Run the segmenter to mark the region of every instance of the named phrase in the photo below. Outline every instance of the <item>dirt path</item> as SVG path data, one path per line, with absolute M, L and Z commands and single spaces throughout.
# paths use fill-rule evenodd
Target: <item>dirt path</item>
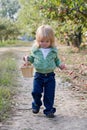
M 31 106 L 32 99 L 31 94 L 33 78 L 25 79 L 22 76 L 20 69 L 19 68 L 19 73 L 20 75 L 18 78 L 19 85 L 18 88 L 18 92 L 16 96 L 14 99 L 16 103 L 15 107 L 14 112 L 4 125 L 0 123 L 0 130 L 87 130 L 87 99 L 83 100 L 81 100 L 81 97 L 84 96 L 80 94 L 82 93 L 75 93 L 69 89 L 70 85 L 71 84 L 66 83 L 62 83 L 61 78 L 60 80 L 57 76 L 56 79 L 56 89 L 55 106 L 57 110 L 55 118 L 51 119 L 46 118 L 43 114 L 43 109 L 44 107 L 42 106 L 40 111 L 39 113 L 35 115 L 32 113 Z M 10 48 L 12 52 L 13 51 L 16 52 L 18 56 L 18 64 L 20 68 L 20 64 L 22 64 L 22 56 L 29 53 L 28 52 L 29 48 L 24 47 L 22 48 Z M 4 49 L 0 49 L 0 53 L 7 50 L 7 51 L 10 49 L 2 48 Z

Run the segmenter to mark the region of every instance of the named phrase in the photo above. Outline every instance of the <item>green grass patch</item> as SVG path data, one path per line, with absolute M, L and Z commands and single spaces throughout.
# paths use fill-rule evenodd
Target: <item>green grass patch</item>
M 31 46 L 33 43 L 33 41 L 27 41 L 15 40 L 8 40 L 6 41 L 1 42 L 0 40 L 0 47 L 12 47 L 17 46 L 15 47 L 22 46 Z
M 8 111 L 10 111 L 11 105 L 11 95 L 12 97 L 10 89 L 5 87 L 6 88 L 0 87 L 0 121 L 1 121 L 7 118 L 5 117 L 8 117 Z
M 6 40 L 8 41 L 6 41 L 1 42 L 0 40 L 0 47 L 10 46 L 16 44 L 16 41 L 14 40 Z
M 8 115 L 9 110 L 11 110 L 11 102 L 13 94 L 15 93 L 14 86 L 17 86 L 17 80 L 16 82 L 17 77 L 16 79 L 17 75 L 17 66 L 14 54 L 12 52 L 8 52 L 3 55 L 1 55 L 0 60 L 0 121 L 1 121 L 7 117 Z

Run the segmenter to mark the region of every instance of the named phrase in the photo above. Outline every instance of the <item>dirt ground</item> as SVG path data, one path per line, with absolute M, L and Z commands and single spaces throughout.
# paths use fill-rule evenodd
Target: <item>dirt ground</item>
M 54 104 L 57 110 L 55 114 L 55 118 L 51 119 L 47 118 L 43 113 L 44 106 L 42 105 L 40 112 L 37 114 L 36 115 L 32 113 L 31 104 L 32 100 L 31 93 L 32 89 L 33 77 L 31 78 L 23 78 L 22 74 L 20 70 L 20 67 L 23 62 L 21 57 L 29 53 L 28 52 L 30 48 L 26 47 L 14 47 L 12 48 L 0 48 L 0 53 L 2 53 L 9 50 L 14 51 L 17 55 L 19 72 L 18 83 L 19 85 L 17 89 L 18 89 L 17 96 L 16 94 L 14 98 L 15 104 L 15 108 L 14 106 L 13 112 L 9 118 L 5 123 L 0 123 L 0 130 L 46 130 L 44 129 L 51 130 L 87 130 L 87 99 L 81 100 L 81 96 L 85 96 L 81 93 L 75 92 L 70 90 L 71 84 L 66 82 L 64 84 L 62 81 L 57 75 L 56 78 L 56 91 L 55 100 L 55 104 Z

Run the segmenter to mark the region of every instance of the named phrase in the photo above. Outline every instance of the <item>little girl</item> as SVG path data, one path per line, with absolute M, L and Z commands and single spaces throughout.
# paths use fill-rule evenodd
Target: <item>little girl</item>
M 56 47 L 55 46 L 55 38 L 53 30 L 49 25 L 43 25 L 39 27 L 36 32 L 36 43 L 34 47 L 33 46 L 32 51 L 30 55 L 31 56 L 24 57 L 24 61 L 28 63 L 32 63 L 35 68 L 36 71 L 34 77 L 33 86 L 32 95 L 33 99 L 32 106 L 32 112 L 36 114 L 37 113 L 40 111 L 40 108 L 42 104 L 41 98 L 43 92 L 43 101 L 45 108 L 43 112 L 47 117 L 52 118 L 54 117 L 54 113 L 56 112 L 56 108 L 53 107 L 54 103 L 55 91 L 55 75 L 54 71 L 56 67 L 60 67 L 58 68 L 63 69 L 66 67 L 60 61 L 58 57 L 58 51 Z

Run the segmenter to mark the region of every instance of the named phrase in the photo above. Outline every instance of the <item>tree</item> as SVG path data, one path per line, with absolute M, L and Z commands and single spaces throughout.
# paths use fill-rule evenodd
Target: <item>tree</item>
M 15 15 L 20 7 L 20 6 L 17 0 L 0 0 L 0 17 L 4 17 L 9 18 L 13 20 L 15 20 Z
M 75 46 L 79 47 L 81 43 L 82 35 L 82 34 L 84 30 L 84 28 L 87 28 L 87 1 L 85 0 L 73 0 L 75 1 L 69 0 L 70 1 L 66 0 L 42 0 L 39 2 L 38 0 L 36 5 L 37 7 L 40 11 L 43 17 L 44 16 L 46 18 L 48 18 L 50 20 L 55 20 L 59 22 L 59 26 L 60 24 L 62 28 L 63 26 L 63 25 L 68 23 L 69 20 L 71 24 L 72 27 L 72 23 L 74 27 L 73 30 L 70 31 L 73 32 L 74 38 L 72 41 L 74 42 L 72 42 Z
M 0 41 L 4 41 L 10 39 L 11 40 L 12 39 L 16 39 L 19 33 L 19 31 L 15 24 L 16 23 L 11 22 L 11 21 L 4 18 L 2 19 L 0 19 Z
M 82 41 L 82 35 L 87 26 L 87 4 L 86 0 L 73 0 L 75 1 L 69 0 L 70 1 L 64 0 L 32 0 L 19 0 L 21 5 L 21 10 L 20 8 L 19 14 L 18 25 L 20 25 L 22 30 L 22 31 L 30 33 L 35 35 L 35 31 L 37 27 L 43 23 L 47 24 L 51 24 L 54 28 L 56 32 L 56 36 L 61 36 L 63 33 L 68 32 L 70 39 L 73 45 L 79 47 Z
M 36 7 L 36 0 L 31 1 L 33 0 L 25 0 L 27 1 L 23 0 L 19 0 L 20 4 L 20 8 L 21 7 L 18 13 L 18 18 L 17 22 L 18 26 L 20 26 L 21 31 L 24 35 L 26 32 L 28 36 L 29 35 L 35 36 L 36 29 L 43 21 L 43 17 L 39 16 L 41 15 L 39 11 Z

